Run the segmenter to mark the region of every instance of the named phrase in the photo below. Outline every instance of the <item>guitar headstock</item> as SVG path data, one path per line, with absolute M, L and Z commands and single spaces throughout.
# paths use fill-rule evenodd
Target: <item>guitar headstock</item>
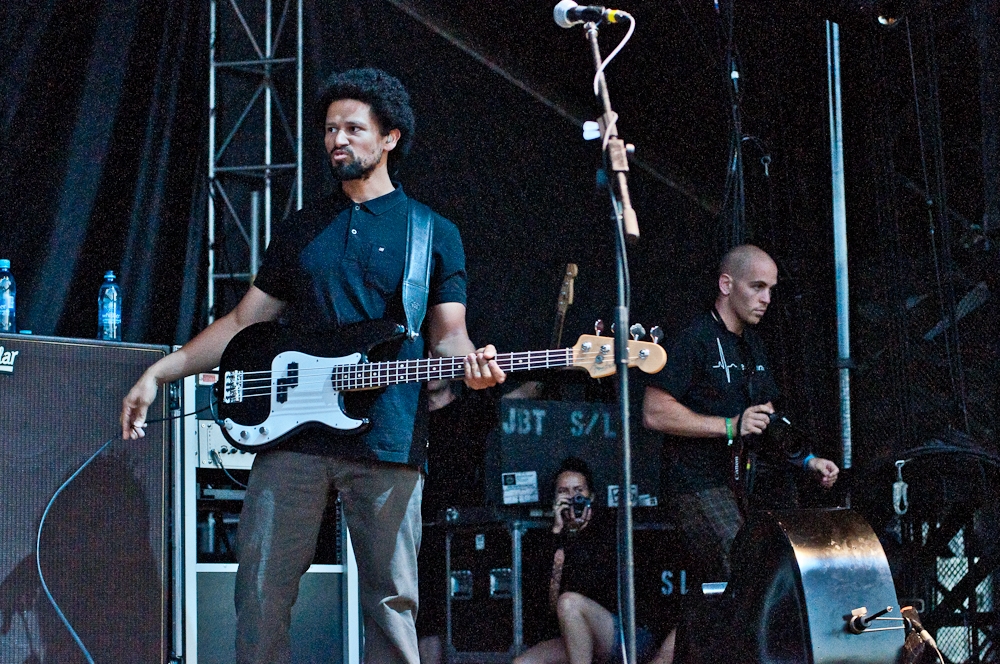
M 586 369 L 593 379 L 615 374 L 614 342 L 613 338 L 594 335 L 582 335 L 573 347 L 573 366 Z M 660 346 L 652 342 L 628 341 L 628 367 L 637 367 L 643 372 L 652 374 L 661 370 L 665 365 L 667 357 L 665 350 Z
M 578 274 L 578 266 L 572 262 L 567 265 L 557 301 L 557 313 L 564 316 L 574 299 L 574 281 Z

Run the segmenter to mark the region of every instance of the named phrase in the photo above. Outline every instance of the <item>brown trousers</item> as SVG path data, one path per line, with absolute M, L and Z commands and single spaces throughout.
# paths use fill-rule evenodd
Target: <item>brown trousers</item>
M 237 616 L 236 654 L 238 664 L 291 664 L 290 636 L 291 609 L 297 597 L 300 577 L 311 564 L 330 486 L 337 488 L 358 564 L 360 596 L 365 632 L 365 662 L 383 664 L 419 664 L 415 619 L 418 607 L 417 560 L 421 534 L 420 506 L 424 479 L 418 470 L 403 465 L 352 461 L 277 450 L 261 454 L 255 460 L 241 516 L 238 535 L 238 567 L 235 596 Z

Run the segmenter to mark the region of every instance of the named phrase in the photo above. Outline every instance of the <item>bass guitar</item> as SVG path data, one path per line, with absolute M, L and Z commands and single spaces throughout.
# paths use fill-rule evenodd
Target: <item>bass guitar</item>
M 368 419 L 351 417 L 344 408 L 343 394 L 398 384 L 464 377 L 464 356 L 407 360 L 369 361 L 369 354 L 404 337 L 404 327 L 384 321 L 373 321 L 345 328 L 335 336 L 299 335 L 290 328 L 274 322 L 257 323 L 242 330 L 228 344 L 219 363 L 220 379 L 216 385 L 217 415 L 224 437 L 239 449 L 253 453 L 277 445 L 281 440 L 302 428 L 316 426 L 347 434 L 363 433 L 369 427 Z M 572 348 L 497 354 L 496 361 L 505 373 L 534 369 L 579 367 L 596 379 L 615 373 L 613 338 L 583 334 Z M 628 365 L 649 373 L 658 372 L 666 363 L 666 352 L 655 343 L 630 341 Z

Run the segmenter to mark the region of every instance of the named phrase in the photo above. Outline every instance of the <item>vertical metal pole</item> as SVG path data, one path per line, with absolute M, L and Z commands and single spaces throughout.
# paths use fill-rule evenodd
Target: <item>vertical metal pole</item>
M 628 338 L 629 320 L 625 234 L 623 212 L 627 202 L 624 172 L 617 172 L 617 179 L 622 197 L 620 202 L 611 183 L 611 173 L 608 174 L 612 222 L 615 226 L 616 250 L 617 296 L 614 360 L 619 394 L 620 443 L 622 454 L 622 470 L 618 506 L 619 514 L 618 531 L 620 616 L 627 664 L 636 664 L 635 587 L 634 583 L 633 522 L 631 496 L 632 482 L 628 358 Z M 617 137 L 612 108 L 604 73 L 599 73 L 598 77 L 598 93 L 607 123 L 606 133 Z M 598 41 L 598 29 L 596 23 L 585 23 L 585 29 L 596 68 L 599 72 L 602 61 Z M 611 165 L 609 157 L 606 161 L 609 169 Z
M 178 408 L 171 411 L 171 436 L 172 444 L 171 465 L 172 487 L 171 495 L 172 511 L 171 525 L 172 581 L 173 600 L 172 605 L 172 621 L 173 629 L 172 652 L 173 659 L 180 660 L 184 657 L 184 640 L 185 565 L 184 516 L 183 505 L 184 491 L 183 487 L 184 451 L 183 447 L 184 435 L 184 422 L 181 418 L 185 405 L 184 382 L 175 383 L 178 394 Z
M 250 268 L 251 280 L 256 276 L 259 265 L 260 209 L 260 200 L 261 196 L 259 191 L 251 191 L 250 234 Z
M 274 58 L 273 37 L 273 11 L 272 0 L 266 0 L 265 11 L 266 34 L 265 39 L 265 62 L 264 66 L 265 78 L 265 98 L 264 105 L 265 115 L 264 130 L 265 147 L 264 162 L 265 166 L 264 175 L 264 220 L 266 231 L 266 242 L 269 243 L 272 212 L 272 109 L 273 102 L 272 97 L 272 65 L 270 61 Z
M 839 383 L 840 389 L 841 439 L 843 451 L 843 469 L 850 469 L 852 464 L 851 420 L 850 407 L 850 348 L 849 303 L 846 215 L 846 198 L 844 174 L 839 39 L 839 27 L 837 23 L 826 21 L 827 37 L 828 75 L 833 211 L 837 323 Z
M 446 528 L 445 566 L 446 584 L 445 582 L 446 606 L 446 641 L 443 651 L 443 659 L 446 664 L 451 661 L 451 655 L 454 651 L 452 640 L 453 639 L 452 620 L 452 581 L 451 558 L 452 528 Z
M 303 71 L 304 67 L 303 62 L 304 36 L 302 0 L 297 0 L 297 11 L 298 19 L 296 69 L 297 90 L 296 95 L 297 113 L 296 118 L 296 209 L 301 210 L 303 203 Z M 269 223 L 266 229 L 266 241 L 269 242 L 270 236 L 270 228 Z
M 198 420 L 194 414 L 189 414 L 179 421 L 183 427 L 183 455 L 177 460 L 182 467 L 183 499 L 183 550 L 185 630 L 184 657 L 182 661 L 186 664 L 197 664 L 198 660 L 197 636 L 198 632 L 197 587 L 197 485 L 196 470 L 199 464 Z M 196 402 L 196 377 L 191 376 L 183 380 L 183 403 L 190 405 Z
M 348 525 L 343 517 L 342 507 L 341 516 L 342 540 L 344 544 L 342 562 L 344 570 L 344 601 L 342 614 L 343 618 L 344 650 L 344 664 L 360 664 L 362 651 L 360 604 L 357 559 L 355 555 Z
M 216 90 L 216 50 L 217 28 L 216 24 L 217 4 L 216 0 L 210 0 L 210 6 L 209 29 L 210 33 L 209 54 L 210 61 L 209 74 L 209 107 L 208 130 L 208 208 L 207 213 L 208 235 L 207 311 L 209 325 L 214 321 L 215 313 L 215 192 Z
M 515 656 L 520 654 L 523 647 L 523 612 L 522 567 L 522 538 L 524 531 L 524 525 L 520 520 L 514 520 L 511 525 L 512 562 L 511 569 L 512 575 L 511 584 L 513 633 L 512 638 L 511 655 Z

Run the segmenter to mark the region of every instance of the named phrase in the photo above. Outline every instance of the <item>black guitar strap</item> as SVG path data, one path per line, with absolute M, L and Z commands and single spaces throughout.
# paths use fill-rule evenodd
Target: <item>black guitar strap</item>
M 407 253 L 405 263 L 402 290 L 402 297 L 408 336 L 412 339 L 418 335 L 425 317 L 429 292 L 432 258 L 433 226 L 432 211 L 425 205 L 412 199 L 408 199 Z

